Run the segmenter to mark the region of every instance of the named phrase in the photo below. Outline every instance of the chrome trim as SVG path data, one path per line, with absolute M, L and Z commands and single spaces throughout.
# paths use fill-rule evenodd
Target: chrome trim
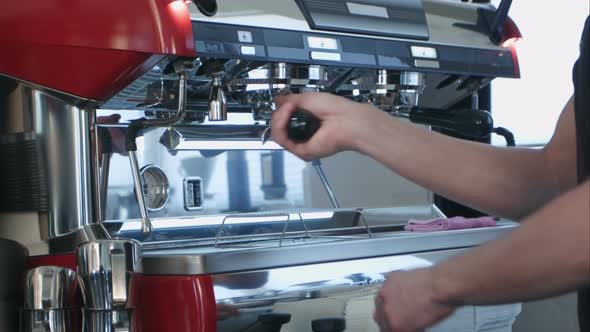
M 209 121 L 227 121 L 227 102 L 221 81 L 218 77 L 213 78 L 213 82 L 209 99 L 208 116 Z
M 78 330 L 73 324 L 79 322 L 71 316 L 79 312 L 77 300 L 77 282 L 76 273 L 72 270 L 67 268 L 54 266 L 42 266 L 30 270 L 26 273 L 24 289 L 25 293 L 23 309 L 21 316 L 21 332 L 65 332 Z
M 386 274 L 392 271 L 407 270 L 428 267 L 443 261 L 466 250 L 464 249 L 391 256 L 357 260 L 353 260 L 269 269 L 265 269 L 241 273 L 217 274 L 213 276 L 214 286 L 219 289 L 216 292 L 216 303 L 221 304 L 229 304 L 238 309 L 268 307 L 279 302 L 289 302 L 309 299 L 342 296 L 358 296 L 369 295 L 377 291 L 382 285 L 386 278 Z M 252 284 L 260 287 L 253 288 Z
M 178 99 L 177 110 L 171 118 L 164 119 L 148 120 L 144 118 L 134 121 L 130 126 L 129 130 L 133 129 L 136 136 L 138 130 L 142 128 L 160 126 L 171 126 L 181 121 L 186 111 L 187 93 L 187 71 L 191 65 L 186 63 L 181 60 L 173 63 L 179 75 Z M 129 156 L 130 165 L 133 178 L 133 184 L 135 188 L 135 193 L 142 220 L 142 231 L 145 235 L 151 233 L 152 227 L 149 217 L 142 188 L 143 187 L 139 168 L 136 155 L 136 148 L 131 151 L 127 148 Z M 132 136 L 134 141 L 137 137 Z
M 99 191 L 97 194 L 99 210 L 97 211 L 100 213 L 99 218 L 99 222 L 103 222 L 105 220 L 107 196 L 108 190 L 108 178 L 110 170 L 110 161 L 112 157 L 112 153 L 104 153 L 99 159 L 97 156 L 97 160 L 100 160 L 100 166 L 98 166 L 99 171 L 99 175 L 97 179 Z
M 77 268 L 82 296 L 84 301 L 83 313 L 84 317 L 84 331 L 91 332 L 118 332 L 129 331 L 135 303 L 131 299 L 131 294 L 138 290 L 131 290 L 134 274 L 142 272 L 141 258 L 141 245 L 138 241 L 130 240 L 100 240 L 90 242 L 80 246 L 77 251 Z
M 132 326 L 131 319 L 132 311 L 128 310 L 113 310 L 111 311 L 84 311 L 84 331 L 91 332 L 127 332 L 132 331 L 131 326 Z
M 333 210 L 296 208 L 298 212 L 286 211 L 234 214 L 231 223 L 233 227 L 231 234 L 224 236 L 224 243 L 244 242 L 245 238 L 251 241 L 249 248 L 261 247 L 260 240 L 280 240 L 287 219 L 297 222 L 291 224 L 286 236 L 301 236 L 304 229 L 297 224 L 302 218 L 308 228 L 308 232 L 318 237 L 325 237 L 325 242 L 329 242 L 331 237 L 335 240 L 348 236 L 355 240 L 359 237 L 367 237 L 367 225 L 376 232 L 400 232 L 409 219 L 426 220 L 445 216 L 433 206 L 413 206 L 409 207 L 376 209 L 343 209 Z M 120 222 L 109 222 L 105 224 L 112 230 L 114 236 L 128 238 L 141 238 L 143 247 L 149 250 L 192 248 L 202 248 L 208 246 L 213 246 L 215 236 L 228 215 L 206 215 L 190 218 L 169 218 L 153 219 L 154 227 L 153 237 L 142 237 L 141 230 L 141 222 L 137 220 Z M 286 214 L 290 214 L 288 218 L 284 218 Z M 268 243 L 263 247 L 269 247 Z
M 87 225 L 71 233 L 59 237 L 53 238 L 48 240 L 49 252 L 47 252 L 53 254 L 64 253 L 70 253 L 76 250 L 79 245 L 87 242 L 99 240 L 106 240 L 111 238 L 103 223 L 94 223 L 96 224 Z
M 278 246 L 278 242 L 260 248 L 236 247 L 227 249 L 201 248 L 176 249 L 145 251 L 142 260 L 145 275 L 192 275 L 211 274 L 258 270 L 309 264 L 315 264 L 345 260 L 363 259 L 377 257 L 476 246 L 504 235 L 513 230 L 517 224 L 510 222 L 500 222 L 498 227 L 490 228 L 428 233 L 395 232 L 381 233 L 373 232 L 373 238 L 367 239 L 365 234 L 362 238 L 355 240 L 350 238 L 340 239 L 334 237 L 318 244 L 291 240 L 292 245 Z
M 54 266 L 42 266 L 27 271 L 25 278 L 25 291 L 24 310 L 39 310 L 62 309 L 70 308 L 76 306 L 76 293 L 77 283 L 76 274 L 73 270 L 66 268 Z
M 290 78 L 290 76 L 288 72 L 288 68 L 287 64 L 283 62 L 279 62 L 272 65 L 273 71 L 274 79 L 286 79 Z
M 128 151 L 129 157 L 130 166 L 132 173 L 134 189 L 135 195 L 140 213 L 141 217 L 142 233 L 147 234 L 151 233 L 153 229 L 148 212 L 143 189 L 144 185 L 142 180 L 136 155 L 136 151 Z
M 342 320 L 347 323 L 346 331 L 357 332 L 372 330 L 374 326 L 371 320 L 373 297 L 386 279 L 389 272 L 430 267 L 463 253 L 467 249 L 456 249 L 364 259 L 251 271 L 239 273 L 217 274 L 212 276 L 217 307 L 217 331 L 245 331 L 248 326 L 252 326 L 263 317 L 274 315 L 291 318 L 289 323 L 282 326 L 280 331 L 310 331 L 310 326 L 315 320 L 328 317 Z M 459 308 L 461 312 L 450 316 L 446 321 L 452 323 L 434 326 L 433 331 L 454 331 L 458 328 L 485 330 L 484 324 L 491 324 L 495 327 L 506 326 L 506 332 L 520 311 L 520 303 L 497 306 L 473 307 Z M 490 316 L 483 316 L 480 311 L 489 311 Z M 476 326 L 470 327 L 472 319 L 476 322 Z M 465 326 L 458 322 L 469 321 Z
M 0 77 L 4 77 L 15 80 L 20 84 L 22 84 L 31 88 L 53 96 L 66 102 L 79 108 L 89 108 L 93 109 L 98 107 L 101 103 L 100 101 L 86 98 L 82 97 L 69 93 L 54 89 L 34 83 L 29 81 L 23 80 L 18 78 L 4 73 L 0 73 Z
M 68 234 L 94 222 L 97 218 L 95 207 L 94 159 L 91 146 L 91 137 L 95 124 L 95 112 L 91 110 L 82 110 L 57 97 L 31 87 L 20 84 L 6 99 L 5 109 L 2 113 L 2 120 L 13 125 L 3 135 L 20 135 L 26 139 L 35 139 L 41 141 L 42 151 L 40 157 L 45 167 L 43 175 L 46 179 L 48 196 L 48 211 L 41 211 L 41 219 L 47 222 L 42 223 L 46 229 L 42 229 L 42 235 L 46 240 Z
M 400 101 L 402 105 L 411 107 L 418 106 L 420 97 L 425 89 L 425 74 L 418 72 L 401 72 L 400 77 L 399 91 Z
M 128 308 L 132 305 L 129 300 L 131 280 L 134 273 L 142 271 L 141 258 L 141 244 L 133 240 L 98 240 L 81 245 L 77 251 L 77 269 L 83 297 L 85 310 L 115 310 Z
M 72 316 L 79 315 L 79 309 L 71 309 L 67 310 L 26 310 L 22 312 L 22 322 L 20 332 L 68 332 L 80 330 L 80 327 L 72 326 L 73 321 L 75 321 Z
M 199 126 L 177 126 L 167 129 L 162 135 L 159 142 L 166 147 L 170 152 L 175 151 L 216 150 L 222 151 L 233 150 L 282 150 L 283 148 L 272 140 L 262 143 L 260 138 L 267 126 L 261 125 L 203 125 Z

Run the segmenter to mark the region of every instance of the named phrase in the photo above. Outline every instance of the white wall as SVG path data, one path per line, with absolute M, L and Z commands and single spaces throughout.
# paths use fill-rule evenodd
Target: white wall
M 496 125 L 507 127 L 515 133 L 517 144 L 544 144 L 550 139 L 561 110 L 573 92 L 572 76 L 572 68 L 579 54 L 579 45 L 584 22 L 589 13 L 589 0 L 548 1 L 515 0 L 510 15 L 518 25 L 524 37 L 516 46 L 520 63 L 522 79 L 518 80 L 498 79 L 493 84 L 493 109 Z M 552 331 L 571 332 L 579 331 L 577 324 L 575 293 L 564 296 L 525 304 L 523 310 L 514 327 L 514 332 L 548 332 Z M 495 144 L 504 144 L 501 138 L 495 137 Z M 499 0 L 491 1 L 497 5 Z
M 584 23 L 589 11 L 589 0 L 548 1 L 528 0 L 514 0 L 510 14 L 522 32 L 524 38 L 516 45 L 522 76 L 521 80 L 499 79 L 492 84 L 493 103 L 492 107 L 496 124 L 507 128 L 515 133 L 517 144 L 531 144 L 546 143 L 552 135 L 559 113 L 573 92 L 573 88 L 571 76 L 572 68 L 579 54 L 579 44 Z M 502 138 L 495 136 L 494 143 L 505 144 Z M 497 6 L 500 0 L 491 1 Z

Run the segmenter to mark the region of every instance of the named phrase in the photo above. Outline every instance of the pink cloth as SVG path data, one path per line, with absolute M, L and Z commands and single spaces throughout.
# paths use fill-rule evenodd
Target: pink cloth
M 496 225 L 495 219 L 491 217 L 468 218 L 460 217 L 455 217 L 451 218 L 439 218 L 426 221 L 410 220 L 404 230 L 416 232 L 430 232 L 452 230 L 468 229 L 486 227 L 492 227 Z

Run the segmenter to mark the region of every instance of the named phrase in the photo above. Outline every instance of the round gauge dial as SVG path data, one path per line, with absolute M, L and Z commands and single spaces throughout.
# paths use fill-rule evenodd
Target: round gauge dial
M 162 169 L 155 165 L 147 165 L 141 169 L 140 173 L 143 181 L 143 191 L 147 209 L 153 212 L 163 209 L 167 202 L 169 194 L 169 183 L 165 174 Z

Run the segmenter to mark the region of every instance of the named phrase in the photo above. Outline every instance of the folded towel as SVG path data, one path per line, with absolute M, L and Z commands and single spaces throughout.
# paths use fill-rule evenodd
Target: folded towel
M 426 221 L 410 220 L 405 227 L 406 231 L 421 232 L 428 232 L 452 230 L 468 229 L 472 228 L 491 227 L 496 225 L 495 219 L 491 217 L 468 218 L 460 217 L 454 217 L 452 218 L 438 218 Z

